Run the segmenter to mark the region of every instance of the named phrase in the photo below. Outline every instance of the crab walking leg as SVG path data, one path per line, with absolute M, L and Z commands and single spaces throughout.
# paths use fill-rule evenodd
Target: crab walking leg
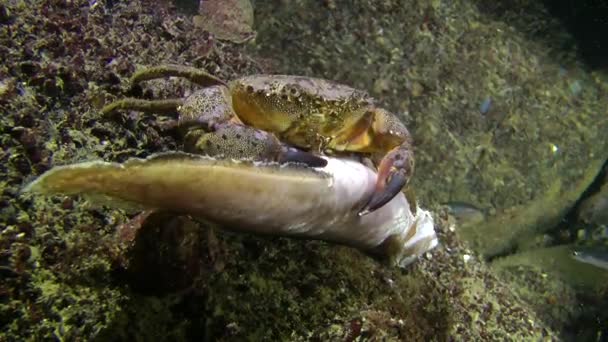
M 226 83 L 214 76 L 209 74 L 203 70 L 192 67 L 169 64 L 145 68 L 138 71 L 131 77 L 131 83 L 135 84 L 143 81 L 167 77 L 183 77 L 194 83 L 205 87 L 215 85 L 225 85 Z
M 221 156 L 225 158 L 246 159 L 269 162 L 274 161 L 281 163 L 290 162 L 298 162 L 313 167 L 323 167 L 327 162 L 319 156 L 290 146 L 281 142 L 275 135 L 260 129 L 242 124 L 233 110 L 231 97 L 226 86 L 212 86 L 200 90 L 190 95 L 179 109 L 180 113 L 179 123 L 180 127 L 190 127 L 190 131 L 185 136 L 189 152 L 214 156 Z
M 231 123 L 217 125 L 213 132 L 206 132 L 201 129 L 192 129 L 186 134 L 185 139 L 186 152 L 226 159 L 246 160 L 263 162 L 294 163 L 300 163 L 312 167 L 322 167 L 327 164 L 326 160 L 311 153 L 297 149 L 282 143 L 272 134 L 248 126 Z
M 179 99 L 153 100 L 146 100 L 131 98 L 124 99 L 113 102 L 103 107 L 101 111 L 104 116 L 119 110 L 134 110 L 144 112 L 153 112 L 167 114 L 167 115 L 176 113 L 178 108 L 183 104 L 183 100 Z
M 313 167 L 322 167 L 327 163 L 324 159 L 311 153 L 294 148 L 281 142 L 274 135 L 258 129 L 238 123 L 232 110 L 225 102 L 224 87 L 210 87 L 199 91 L 191 96 L 185 101 L 176 99 L 168 100 L 145 100 L 128 98 L 111 103 L 102 109 L 102 113 L 106 115 L 117 110 L 134 110 L 167 114 L 176 113 L 179 109 L 180 113 L 178 124 L 184 130 L 185 150 L 188 152 L 216 157 L 253 160 L 270 162 L 274 161 L 282 163 L 291 162 L 297 162 Z
M 26 187 L 24 192 L 48 194 L 86 195 L 113 200 L 109 204 L 126 203 L 137 204 L 143 208 L 167 210 L 182 214 L 188 214 L 216 224 L 225 229 L 249 233 L 316 239 L 351 246 L 394 264 L 404 266 L 438 244 L 430 212 L 418 208 L 413 215 L 402 192 L 384 206 L 365 216 L 359 216 L 358 212 L 375 189 L 376 173 L 356 160 L 327 158 L 327 166 L 321 169 L 221 160 L 182 153 L 170 153 L 143 159 L 132 159 L 123 164 L 93 162 L 57 167 L 49 171 Z

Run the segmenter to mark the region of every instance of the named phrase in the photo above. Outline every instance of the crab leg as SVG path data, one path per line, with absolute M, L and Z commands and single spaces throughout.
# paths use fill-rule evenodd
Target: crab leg
M 179 124 L 185 131 L 185 148 L 187 152 L 230 159 L 261 161 L 275 161 L 281 163 L 300 163 L 312 167 L 322 167 L 326 165 L 326 160 L 311 153 L 294 148 L 279 141 L 273 134 L 248 126 L 238 123 L 231 109 L 224 101 L 224 88 L 215 86 L 204 89 L 194 94 L 185 101 L 177 99 L 163 100 L 143 100 L 130 98 L 117 101 L 106 106 L 101 110 L 104 115 L 117 110 L 133 110 L 168 114 L 180 111 Z
M 191 127 L 186 137 L 189 152 L 214 156 L 220 156 L 224 158 L 243 159 L 262 161 L 274 161 L 282 163 L 291 162 L 302 163 L 312 167 L 323 167 L 327 163 L 324 159 L 311 153 L 296 149 L 281 142 L 275 135 L 260 129 L 242 124 L 233 110 L 231 98 L 227 88 L 223 86 L 211 86 L 198 91 L 189 96 L 179 108 L 180 113 L 179 126 L 184 127 Z
M 228 159 L 245 160 L 286 163 L 299 163 L 304 164 L 310 167 L 324 167 L 326 164 L 326 160 L 311 153 L 297 149 L 288 145 L 281 143 L 273 134 L 247 126 L 233 123 L 218 124 L 214 132 L 206 132 L 201 129 L 193 129 L 186 136 L 186 151 L 192 153 Z
M 216 85 L 226 85 L 226 83 L 214 76 L 209 74 L 203 70 L 192 67 L 170 64 L 162 65 L 146 68 L 138 71 L 132 76 L 131 81 L 132 85 L 142 81 L 166 77 L 182 77 L 187 79 L 194 83 L 204 87 Z
M 118 110 L 123 110 L 127 109 L 145 112 L 155 112 L 165 114 L 175 113 L 179 107 L 183 104 L 183 100 L 179 99 L 151 100 L 147 100 L 131 98 L 124 99 L 113 102 L 107 105 L 102 108 L 102 114 L 106 115 Z

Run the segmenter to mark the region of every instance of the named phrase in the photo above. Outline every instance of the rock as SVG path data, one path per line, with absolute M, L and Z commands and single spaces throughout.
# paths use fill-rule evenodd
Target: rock
M 550 51 L 546 46 L 573 46 L 564 42 L 563 29 L 539 3 L 521 3 L 525 10 L 515 12 L 505 5 L 490 6 L 464 2 L 403 3 L 398 1 L 360 1 L 355 4 L 335 2 L 334 10 L 320 9 L 315 1 L 300 1 L 288 6 L 267 2 L 256 3 L 257 18 L 273 18 L 258 21 L 257 51 L 264 58 L 273 58 L 283 65 L 275 71 L 330 78 L 372 92 L 388 108 L 403 113 L 402 118 L 414 135 L 416 168 L 412 184 L 422 203 L 433 204 L 456 202 L 468 203 L 488 213 L 486 222 L 462 227 L 459 231 L 480 252 L 488 258 L 519 248 L 529 235 L 549 231 L 561 220 L 591 183 L 608 157 L 606 109 L 608 105 L 607 75 L 599 71 L 587 71 L 570 51 Z M 487 113 L 480 112 L 480 105 L 489 97 L 492 101 Z M 378 94 L 377 80 L 392 86 Z M 539 29 L 546 33 L 543 40 L 531 39 Z M 297 36 L 297 44 L 289 43 Z
M 198 60 L 200 33 L 190 18 L 168 9 L 166 2 L 145 1 L 99 2 L 81 1 L 44 1 L 27 5 L 1 5 L 0 45 L 5 53 L 2 79 L 14 78 L 15 90 L 1 100 L 0 133 L 4 150 L 0 167 L 0 215 L 2 259 L 0 285 L 7 299 L 0 308 L 5 328 L 0 333 L 0 340 L 154 340 L 161 336 L 174 340 L 343 340 L 347 338 L 433 340 L 556 340 L 560 326 L 552 327 L 500 277 L 458 237 L 458 228 L 440 211 L 436 219 L 441 246 L 406 271 L 385 268 L 354 250 L 322 243 L 224 233 L 212 238 L 203 227 L 171 216 L 151 222 L 147 234 L 121 235 L 132 254 L 116 254 L 116 229 L 132 217 L 125 212 L 91 207 L 81 198 L 65 206 L 63 197 L 47 200 L 17 196 L 20 186 L 39 173 L 40 167 L 100 158 L 119 161 L 179 147 L 172 134 L 163 133 L 153 115 L 126 115 L 120 122 L 102 117 L 89 99 L 112 99 L 138 92 L 125 86 L 135 68 L 169 62 L 195 65 L 225 79 L 260 72 L 248 54 L 231 44 L 219 44 Z M 532 199 L 540 201 L 555 178 L 568 189 L 581 173 L 572 167 L 601 156 L 600 146 L 584 150 L 582 135 L 590 142 L 603 127 L 593 114 L 606 107 L 589 105 L 604 97 L 599 90 L 592 100 L 595 83 L 585 80 L 575 102 L 562 94 L 553 78 L 541 83 L 532 76 L 547 72 L 534 54 L 522 52 L 528 43 L 519 36 L 515 42 L 504 37 L 515 34 L 507 26 L 494 27 L 468 3 L 432 1 L 429 6 L 390 1 L 334 2 L 320 9 L 315 1 L 289 2 L 289 16 L 259 1 L 260 22 L 270 26 L 275 17 L 278 31 L 257 48 L 280 60 L 285 72 L 322 75 L 369 90 L 379 76 L 400 89 L 385 91 L 387 103 L 410 103 L 408 124 L 417 130 L 419 169 L 416 184 L 418 196 L 425 205 L 461 200 L 493 214 L 480 204 L 492 203 L 498 211 Z M 50 156 L 37 163 L 29 159 L 21 143 L 10 134 L 21 113 L 32 113 L 31 129 Z M 516 131 L 500 127 L 485 146 L 478 149 L 481 128 L 497 123 L 476 117 L 480 101 L 488 95 L 493 99 L 492 111 L 520 113 L 504 119 Z M 55 76 L 48 63 L 68 69 L 72 86 L 50 98 L 36 82 Z M 140 93 L 175 98 L 193 87 L 178 79 L 143 85 Z M 134 277 L 117 277 L 116 260 L 132 275 L 144 275 L 153 291 L 142 291 Z M 424 91 L 406 99 L 391 97 L 391 93 L 407 98 L 412 80 L 419 83 Z M 553 172 L 546 172 L 554 154 L 550 141 L 566 154 L 556 160 Z M 8 162 L 11 155 L 23 156 L 23 161 L 35 164 L 27 168 Z M 41 69 L 20 71 L 21 62 L 33 63 Z M 466 158 L 476 155 L 487 162 L 477 165 Z M 568 126 L 570 138 L 554 129 Z M 198 255 L 208 263 L 198 272 Z M 541 129 L 540 119 L 556 126 Z M 112 60 L 124 61 L 119 69 L 111 65 Z M 566 107 L 568 115 L 555 119 Z M 194 272 L 179 274 L 180 267 Z M 570 150 L 585 151 L 576 157 Z M 115 74 L 108 83 L 108 70 Z M 536 107 L 527 106 L 533 98 Z
M 194 17 L 194 21 L 195 25 L 209 32 L 219 39 L 232 41 L 237 43 L 244 42 L 252 38 L 256 35 L 252 29 L 254 19 L 253 14 L 253 8 L 249 0 L 200 0 L 199 15 Z
M 581 341 L 594 340 L 604 328 L 603 322 L 608 318 L 604 309 L 607 303 L 604 295 L 595 295 L 605 293 L 608 279 L 608 272 L 600 268 L 575 260 L 572 253 L 576 248 L 573 244 L 543 248 L 539 248 L 497 259 L 492 263 L 492 267 L 503 280 L 517 293 L 520 298 L 528 304 L 539 317 L 553 328 L 561 326 L 569 326 L 568 332 L 563 335 L 564 339 Z

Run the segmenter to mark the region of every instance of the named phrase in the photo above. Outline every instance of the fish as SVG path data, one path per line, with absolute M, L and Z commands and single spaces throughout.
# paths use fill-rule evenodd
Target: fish
M 180 152 L 166 152 L 143 159 L 133 158 L 121 164 L 102 161 L 94 161 L 54 167 L 24 187 L 23 194 L 86 196 L 88 200 L 119 209 L 135 207 L 150 210 L 163 210 L 190 216 L 233 232 L 320 240 L 352 247 L 393 266 L 405 267 L 438 244 L 432 213 L 419 207 L 413 214 L 404 193 L 400 193 L 383 207 L 365 216 L 358 215 L 358 211 L 365 206 L 374 190 L 377 177 L 376 172 L 356 159 L 324 156 L 328 164 L 322 168 L 285 164 L 269 163 L 217 158 Z
M 442 204 L 448 207 L 448 213 L 453 216 L 460 225 L 464 225 L 475 224 L 479 223 L 485 220 L 485 215 L 484 211 L 469 203 L 456 201 L 453 201 Z
M 492 101 L 491 97 L 486 97 L 482 102 L 480 105 L 479 110 L 481 114 L 485 114 L 489 112 L 492 106 Z
M 572 252 L 572 257 L 576 260 L 583 263 L 592 265 L 601 269 L 608 270 L 608 248 L 592 247 L 580 247 Z

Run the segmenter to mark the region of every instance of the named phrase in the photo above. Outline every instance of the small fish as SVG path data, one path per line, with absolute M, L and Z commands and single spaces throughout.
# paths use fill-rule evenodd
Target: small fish
M 449 207 L 449 214 L 455 217 L 459 224 L 463 225 L 468 224 L 479 223 L 485 219 L 485 213 L 480 209 L 471 204 L 463 202 L 453 201 L 455 202 L 448 202 L 443 204 Z
M 491 108 L 492 104 L 492 101 L 490 97 L 486 97 L 482 102 L 480 106 L 479 110 L 481 114 L 485 114 L 489 112 Z
M 583 87 L 582 83 L 578 80 L 576 80 L 569 84 L 569 86 L 570 90 L 573 96 L 577 96 L 578 95 L 582 92 L 583 88 Z
M 576 260 L 580 262 L 592 265 L 603 269 L 608 271 L 608 249 L 602 248 L 581 247 L 572 253 L 572 257 Z

